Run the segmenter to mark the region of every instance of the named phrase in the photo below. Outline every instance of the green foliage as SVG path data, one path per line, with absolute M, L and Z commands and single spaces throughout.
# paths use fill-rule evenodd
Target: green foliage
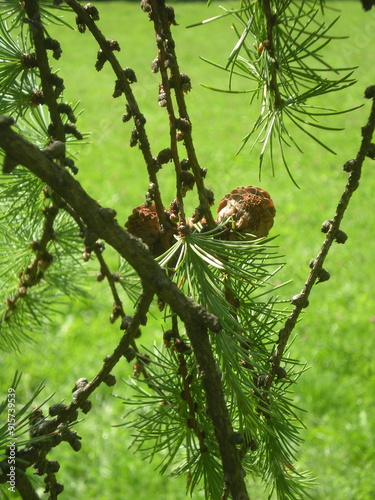
M 196 410 L 205 406 L 205 396 L 197 373 L 197 369 L 192 356 L 183 356 L 171 351 L 161 351 L 156 348 L 153 353 L 149 352 L 152 362 L 147 368 L 148 378 L 129 382 L 134 391 L 134 397 L 125 400 L 125 404 L 137 406 L 127 413 L 127 425 L 134 436 L 134 444 L 143 455 L 151 460 L 157 457 L 159 462 L 157 469 L 162 474 L 167 473 L 173 465 L 172 476 L 187 475 L 186 491 L 191 494 L 204 480 L 206 498 L 216 498 L 221 494 L 222 472 L 217 443 L 214 437 L 211 421 L 205 412 Z M 184 392 L 186 387 L 182 373 L 182 366 L 189 375 L 189 387 L 191 392 Z M 180 373 L 175 369 L 180 365 Z
M 0 181 L 0 193 L 2 209 L 0 217 L 0 272 L 1 280 L 0 291 L 2 298 L 0 309 L 0 349 L 17 350 L 21 340 L 29 342 L 33 341 L 33 332 L 46 330 L 50 317 L 68 297 L 87 296 L 82 286 L 79 269 L 81 263 L 78 257 L 82 236 L 76 224 L 67 212 L 57 209 L 55 215 L 50 215 L 59 205 L 59 201 L 49 188 L 27 170 L 12 163 L 12 159 L 1 156 L 4 166 Z M 41 149 L 48 147 L 51 141 L 49 112 L 42 106 L 43 96 L 39 82 L 39 73 L 31 39 L 25 31 L 22 21 L 25 12 L 12 2 L 5 2 L 2 6 L 0 29 L 0 114 L 17 117 L 17 129 L 23 136 Z M 76 155 L 73 149 L 78 139 L 70 134 L 66 140 L 66 148 L 72 158 Z M 68 124 L 76 109 L 77 105 L 71 107 L 71 114 L 63 115 L 63 123 Z M 58 18 L 52 13 L 47 19 L 58 23 Z M 44 263 L 44 255 L 50 260 Z M 58 102 L 64 103 L 62 96 Z M 54 265 L 49 267 L 53 259 Z
M 23 167 L 18 166 L 11 173 L 0 175 L 0 193 L 2 208 L 0 219 L 0 269 L 1 283 L 0 288 L 3 299 L 0 308 L 0 348 L 8 350 L 19 349 L 20 340 L 29 342 L 33 340 L 33 332 L 45 331 L 50 318 L 68 298 L 87 297 L 83 284 L 82 262 L 79 258 L 79 250 L 82 246 L 82 236 L 75 222 L 65 210 L 57 210 L 51 227 L 49 217 L 55 210 L 56 200 L 53 193 L 47 186 Z M 25 137 L 43 149 L 48 143 L 48 128 L 46 114 L 42 107 L 30 108 L 27 115 L 18 121 L 18 127 Z M 48 259 L 44 263 L 44 255 Z M 43 248 L 39 245 L 42 240 Z
M 276 247 L 271 245 L 272 239 L 228 241 L 220 239 L 227 220 L 212 231 L 204 231 L 199 224 L 191 234 L 178 238 L 174 246 L 157 260 L 166 268 L 180 288 L 209 311 L 219 315 L 223 329 L 210 337 L 220 367 L 225 395 L 233 425 L 238 433 L 244 459 L 243 466 L 247 473 L 262 478 L 266 484 L 276 488 L 278 497 L 282 499 L 298 498 L 309 479 L 308 475 L 296 471 L 292 465 L 299 442 L 300 421 L 289 395 L 290 385 L 295 383 L 301 371 L 296 360 L 284 359 L 288 371 L 270 391 L 263 391 L 262 386 L 269 367 L 269 361 L 278 327 L 288 312 L 281 307 L 282 303 L 273 296 L 276 287 L 270 283 L 282 266 Z M 127 425 L 134 436 L 134 445 L 150 460 L 155 458 L 159 463 L 157 468 L 162 474 L 170 470 L 172 475 L 187 475 L 187 492 L 192 493 L 203 479 L 206 498 L 218 498 L 223 481 L 219 451 L 210 419 L 204 410 L 206 404 L 201 374 L 189 347 L 186 331 L 179 333 L 180 327 L 170 311 L 165 311 L 166 330 L 172 318 L 172 329 L 164 332 L 164 349 L 145 350 L 142 367 L 147 376 L 143 379 L 132 379 L 128 384 L 136 390 L 133 398 L 125 398 L 125 403 L 135 406 L 127 415 Z
M 25 36 L 23 31 L 21 31 L 19 38 L 15 40 L 8 24 L 3 18 L 0 25 L 0 74 L 1 88 L 0 92 L 1 106 L 1 110 L 3 114 L 13 114 L 17 116 L 25 113 L 31 100 L 31 96 L 39 91 L 35 73 L 31 69 L 35 63 L 35 54 L 30 53 L 31 47 L 30 42 L 26 41 Z
M 332 36 L 331 32 L 339 17 L 328 23 L 319 16 L 325 2 L 318 1 L 298 2 L 287 0 L 259 3 L 246 0 L 241 0 L 239 8 L 229 8 L 222 6 L 224 14 L 208 20 L 204 23 L 229 16 L 233 17 L 233 26 L 238 40 L 228 57 L 227 63 L 223 65 L 207 60 L 210 64 L 229 72 L 229 90 L 221 90 L 208 86 L 213 90 L 232 93 L 245 92 L 253 93 L 249 104 L 259 101 L 259 114 L 249 133 L 244 138 L 240 150 L 252 139 L 250 154 L 255 147 L 261 145 L 259 156 L 259 172 L 261 172 L 266 151 L 273 171 L 280 158 L 292 179 L 286 152 L 286 148 L 295 147 L 302 153 L 296 133 L 292 132 L 293 124 L 300 131 L 328 151 L 334 153 L 331 147 L 318 138 L 310 128 L 337 131 L 343 128 L 325 126 L 325 117 L 351 111 L 356 108 L 338 111 L 317 104 L 322 101 L 317 99 L 330 93 L 345 90 L 357 81 L 352 77 L 354 68 L 333 67 L 323 56 L 321 51 L 334 40 L 346 37 Z M 234 81 L 239 78 L 246 79 L 248 84 L 255 86 L 250 90 L 235 90 Z
M 0 247 L 1 281 L 0 292 L 3 299 L 0 308 L 0 348 L 10 350 L 19 349 L 20 340 L 32 341 L 34 332 L 45 330 L 50 318 L 59 308 L 59 303 L 65 303 L 65 297 L 75 298 L 88 295 L 82 286 L 83 280 L 81 264 L 77 256 L 81 243 L 77 228 L 66 213 L 60 211 L 55 220 L 53 237 L 46 247 L 45 254 L 53 257 L 53 265 L 49 268 L 49 263 L 43 264 L 43 255 L 37 262 L 38 268 L 35 286 L 29 287 L 22 284 L 28 280 L 27 275 L 37 256 L 37 242 L 44 230 L 45 218 L 42 210 L 49 206 L 50 200 L 43 199 L 43 185 L 26 170 L 19 168 L 11 177 L 1 176 L 2 186 L 1 195 L 5 197 L 2 206 L 3 210 L 0 220 Z M 44 271 L 44 266 L 48 266 L 48 270 Z
M 51 399 L 52 395 L 49 396 L 36 406 L 35 405 L 37 399 L 44 387 L 44 382 L 37 388 L 29 400 L 17 411 L 13 410 L 16 405 L 16 395 L 19 384 L 22 377 L 21 373 L 16 372 L 14 376 L 13 380 L 9 386 L 7 397 L 0 404 L 0 413 L 7 421 L 0 429 L 0 449 L 6 449 L 9 442 L 16 442 L 18 446 L 26 446 L 34 444 L 43 440 L 45 436 L 34 437 L 30 440 L 29 433 L 33 431 L 33 426 L 29 420 L 31 408 L 34 412 L 41 408 Z M 8 421 L 9 416 L 13 418 L 12 423 Z M 1 459 L 6 456 L 0 454 Z
M 48 25 L 54 24 L 60 26 L 65 26 L 73 29 L 69 23 L 61 16 L 61 12 L 71 10 L 62 2 L 51 2 L 48 0 L 39 0 L 38 5 L 43 18 L 44 24 L 45 22 L 43 29 L 46 30 L 46 24 Z M 12 0 L 2 0 L 2 18 L 5 20 L 10 20 L 10 29 L 22 27 L 23 20 L 25 19 L 25 9 L 24 2 L 15 2 Z

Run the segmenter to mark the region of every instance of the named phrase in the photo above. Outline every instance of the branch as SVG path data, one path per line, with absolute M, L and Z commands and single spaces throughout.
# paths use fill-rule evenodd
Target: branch
M 105 358 L 104 363 L 102 368 L 90 383 L 89 381 L 76 395 L 74 400 L 68 408 L 69 413 L 72 413 L 79 408 L 82 404 L 106 378 L 129 348 L 138 334 L 140 324 L 142 323 L 147 314 L 154 295 L 152 292 L 148 291 L 144 288 L 138 303 L 137 309 L 132 320 L 127 328 L 125 333 L 113 353 Z
M 221 328 L 218 319 L 203 308 L 185 296 L 169 278 L 166 273 L 155 261 L 146 246 L 137 238 L 130 234 L 118 224 L 115 218 L 116 213 L 111 209 L 104 208 L 86 193 L 78 181 L 64 168 L 51 161 L 41 150 L 12 130 L 9 125 L 14 121 L 10 117 L 0 117 L 0 147 L 19 164 L 27 168 L 59 194 L 75 211 L 85 223 L 87 227 L 96 232 L 99 238 L 103 239 L 123 256 L 136 271 L 146 286 L 163 299 L 178 315 L 187 325 L 193 324 L 198 321 L 214 332 Z
M 208 335 L 204 332 L 199 324 L 192 326 L 187 332 L 197 360 L 198 368 L 207 399 L 207 412 L 213 422 L 216 439 L 218 443 L 223 467 L 224 479 L 225 484 L 230 489 L 233 500 L 248 500 L 248 496 L 241 463 L 240 455 L 235 444 L 235 435 L 225 401 L 221 378 L 216 362 L 213 356 L 211 347 Z
M 33 500 L 40 500 L 40 497 L 35 490 L 32 483 L 26 475 L 27 474 L 18 473 L 16 476 L 16 487 L 21 496 L 22 499 Z
M 213 228 L 216 226 L 209 206 L 214 202 L 210 198 L 209 192 L 205 187 L 201 169 L 194 147 L 192 135 L 192 123 L 188 114 L 183 87 L 181 83 L 181 75 L 175 50 L 175 43 L 172 36 L 170 28 L 171 23 L 175 23 L 173 8 L 168 5 L 168 12 L 164 1 L 154 0 L 149 0 L 149 2 L 145 2 L 150 11 L 150 17 L 154 22 L 158 48 L 162 56 L 162 60 L 168 59 L 168 67 L 171 72 L 171 77 L 174 83 L 174 90 L 178 108 L 179 117 L 174 125 L 182 131 L 183 135 L 183 139 L 190 165 L 194 174 L 196 184 L 201 208 L 207 222 L 209 228 Z M 163 80 L 163 84 L 170 86 L 169 82 Z
M 278 109 L 282 103 L 282 99 L 280 93 L 277 80 L 277 70 L 279 67 L 279 63 L 276 57 L 275 50 L 273 32 L 274 27 L 277 21 L 277 14 L 272 13 L 271 4 L 270 0 L 263 0 L 263 4 L 265 12 L 267 24 L 267 38 L 262 44 L 267 51 L 271 60 L 271 77 L 269 82 L 269 86 L 270 90 L 274 93 L 275 99 L 273 106 L 276 109 Z
M 53 255 L 47 251 L 48 244 L 54 237 L 54 229 L 53 225 L 59 209 L 53 204 L 51 204 L 42 211 L 45 218 L 44 223 L 43 231 L 39 240 L 34 240 L 31 244 L 31 250 L 35 253 L 35 257 L 29 265 L 20 271 L 19 275 L 20 279 L 17 290 L 12 297 L 6 299 L 7 310 L 3 320 L 8 321 L 17 305 L 18 300 L 21 300 L 27 297 L 28 290 L 32 287 L 40 283 L 44 276 L 45 272 L 53 262 Z
M 303 309 L 308 306 L 308 299 L 313 286 L 322 275 L 323 265 L 325 260 L 332 245 L 335 240 L 339 243 L 344 243 L 348 237 L 340 229 L 340 225 L 353 194 L 359 185 L 363 163 L 366 157 L 370 155 L 372 145 L 371 143 L 375 127 L 375 85 L 366 89 L 365 93 L 365 97 L 373 100 L 372 106 L 367 124 L 362 129 L 362 141 L 359 150 L 355 159 L 348 162 L 344 165 L 344 170 L 349 172 L 349 177 L 343 193 L 338 204 L 334 218 L 324 223 L 321 230 L 327 234 L 320 251 L 315 259 L 311 263 L 311 270 L 306 282 L 301 292 L 292 298 L 292 303 L 295 307 L 286 321 L 284 326 L 279 332 L 279 337 L 275 352 L 271 359 L 271 367 L 264 386 L 266 390 L 269 390 L 279 368 L 282 357 L 291 334 Z
M 46 41 L 43 30 L 41 18 L 39 10 L 38 0 L 25 0 L 25 7 L 28 17 L 28 22 L 30 29 L 30 33 L 34 43 L 37 59 L 44 99 L 48 107 L 53 126 L 53 136 L 58 140 L 65 141 L 65 135 L 64 126 L 62 122 L 58 107 L 57 99 L 62 88 L 55 90 L 53 86 L 53 76 L 50 67 L 46 47 Z
M 77 419 L 79 408 L 86 414 L 90 409 L 92 404 L 86 400 L 97 388 L 103 382 L 113 386 L 116 380 L 110 373 L 123 356 L 128 357 L 128 351 L 138 332 L 140 326 L 148 312 L 153 296 L 150 292 L 144 291 L 140 296 L 136 312 L 119 343 L 111 355 L 106 357 L 102 368 L 92 381 L 82 378 L 77 382 L 74 389 L 73 400 L 68 406 L 62 405 L 52 405 L 56 408 L 51 407 L 49 412 L 51 416 L 56 416 L 53 420 L 45 419 L 42 414 L 40 419 L 30 430 L 31 437 L 40 436 L 47 438 L 41 442 L 31 443 L 23 449 L 17 452 L 17 468 L 16 487 L 24 500 L 38 500 L 39 496 L 35 492 L 28 478 L 24 473 L 28 467 L 35 465 L 40 476 L 48 472 L 48 465 L 47 455 L 52 448 L 59 445 L 63 439 L 73 445 L 71 439 L 80 439 L 74 432 L 70 432 L 68 426 Z M 6 481 L 7 459 L 0 463 L 0 471 L 5 471 L 0 478 L 0 482 Z M 80 450 L 80 443 L 78 447 L 72 446 L 75 452 Z M 56 481 L 53 471 L 50 471 L 54 481 L 56 487 Z
M 30 465 L 38 460 L 38 454 L 37 447 L 30 446 L 16 452 L 17 462 L 15 485 L 22 499 L 29 500 L 41 500 L 28 476 L 27 476 L 25 472 Z M 7 457 L 0 462 L 0 484 L 6 484 L 9 479 L 8 474 L 10 470 Z
M 131 83 L 136 82 L 136 77 L 133 71 L 129 68 L 123 69 L 120 64 L 113 51 L 116 50 L 121 50 L 117 43 L 112 40 L 106 39 L 97 26 L 94 20 L 90 15 L 87 9 L 81 6 L 79 2 L 75 0 L 66 0 L 66 2 L 78 16 L 79 19 L 90 31 L 100 47 L 101 56 L 103 63 L 108 60 L 117 78 L 114 97 L 119 97 L 123 92 L 128 103 L 128 109 L 131 117 L 133 117 L 136 132 L 136 136 L 146 164 L 150 182 L 154 185 L 154 197 L 156 210 L 160 223 L 162 227 L 167 227 L 168 223 L 165 214 L 156 173 L 157 170 L 155 162 L 156 161 L 151 152 L 150 146 L 145 128 L 146 120 L 140 110 L 137 102 L 131 88 Z
M 177 129 L 176 127 L 177 121 L 172 100 L 171 87 L 167 69 L 172 63 L 171 56 L 167 51 L 165 45 L 165 35 L 159 19 L 156 15 L 151 15 L 154 24 L 156 39 L 156 43 L 158 50 L 158 67 L 160 71 L 162 83 L 159 90 L 159 105 L 167 108 L 169 118 L 170 140 L 170 149 L 175 169 L 176 179 L 176 199 L 178 207 L 180 224 L 186 225 L 186 219 L 184 211 L 182 184 L 181 166 L 179 158 L 177 142 Z
M 114 303 L 111 316 L 109 317 L 111 323 L 114 323 L 120 316 L 123 320 L 126 315 L 125 311 L 124 311 L 121 299 L 116 288 L 116 281 L 118 281 L 118 275 L 111 272 L 108 265 L 103 256 L 104 245 L 100 241 L 96 241 L 94 245 L 94 251 L 100 265 L 100 271 L 97 275 L 97 281 L 101 281 L 106 278 L 114 300 Z M 137 346 L 133 338 L 131 345 L 135 352 L 139 353 Z M 144 310 L 144 317 L 146 317 L 148 310 Z M 145 368 L 143 368 L 143 373 L 146 374 Z M 127 345 L 126 349 L 129 347 Z
M 198 364 L 208 404 L 208 411 L 213 423 L 221 454 L 225 480 L 228 484 L 234 498 L 248 499 L 238 452 L 232 438 L 233 432 L 221 384 L 221 380 L 212 351 L 208 335 L 207 329 L 218 332 L 221 327 L 218 319 L 183 294 L 169 278 L 164 270 L 157 264 L 144 244 L 119 226 L 114 218 L 115 214 L 113 210 L 104 208 L 88 195 L 68 171 L 51 161 L 35 146 L 20 136 L 9 127 L 14 121 L 7 117 L 0 117 L 0 147 L 19 163 L 24 166 L 49 185 L 70 205 L 86 224 L 90 228 L 123 256 L 136 271 L 142 280 L 145 294 L 149 297 L 154 293 L 164 300 L 185 324 Z M 120 350 L 123 355 L 123 345 L 118 345 Z M 93 382 L 93 390 L 97 382 Z M 106 371 L 111 365 L 106 365 Z

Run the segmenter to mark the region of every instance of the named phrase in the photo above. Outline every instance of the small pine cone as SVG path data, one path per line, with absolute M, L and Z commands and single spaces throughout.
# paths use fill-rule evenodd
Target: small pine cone
M 154 203 L 148 207 L 143 204 L 133 209 L 132 215 L 130 215 L 125 225 L 125 226 L 130 233 L 139 238 L 151 249 L 156 242 L 160 239 L 160 226 Z
M 149 248 L 154 257 L 156 257 L 162 254 L 166 250 L 165 245 L 169 248 L 173 243 L 173 235 L 177 232 L 176 227 L 172 220 L 171 221 L 169 211 L 164 211 L 170 223 L 167 228 L 161 229 L 158 216 L 156 210 L 155 204 L 151 204 L 150 206 L 143 204 L 133 209 L 132 215 L 129 216 L 128 220 L 125 224 L 126 229 L 133 235 L 141 239 Z
M 230 229 L 229 240 L 237 240 L 235 232 L 242 234 L 248 239 L 253 239 L 252 236 L 258 238 L 267 236 L 273 225 L 276 210 L 269 194 L 263 189 L 254 186 L 240 187 L 233 190 L 222 198 L 217 209 L 218 214 L 217 221 L 219 223 L 231 216 L 231 221 L 227 224 Z

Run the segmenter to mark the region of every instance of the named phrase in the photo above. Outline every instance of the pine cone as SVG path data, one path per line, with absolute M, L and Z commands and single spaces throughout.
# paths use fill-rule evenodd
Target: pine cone
M 156 257 L 160 255 L 173 244 L 173 236 L 176 232 L 176 227 L 169 218 L 169 211 L 165 212 L 169 222 L 168 227 L 164 229 L 164 234 L 162 235 L 158 216 L 156 212 L 155 204 L 148 205 L 144 204 L 134 208 L 125 225 L 125 226 L 129 233 L 141 239 L 149 248 L 152 254 Z
M 125 226 L 130 233 L 139 238 L 150 247 L 151 247 L 159 237 L 160 231 L 158 217 L 153 203 L 152 205 L 148 207 L 144 205 L 134 208 L 132 214 L 128 219 Z
M 248 239 L 253 239 L 267 236 L 273 225 L 276 210 L 268 192 L 260 188 L 253 186 L 239 187 L 233 190 L 222 198 L 217 209 L 218 214 L 217 221 L 219 223 L 230 216 L 231 220 L 228 223 L 229 232 L 228 239 L 233 240 L 238 239 L 235 233 L 237 232 L 243 235 Z

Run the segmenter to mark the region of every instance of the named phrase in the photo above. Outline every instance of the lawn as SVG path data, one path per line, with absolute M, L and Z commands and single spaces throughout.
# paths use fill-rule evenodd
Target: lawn
M 185 26 L 218 14 L 216 3 L 209 8 L 202 2 L 175 3 L 178 26 L 173 28 L 181 69 L 191 77 L 193 88 L 187 99 L 192 122 L 196 149 L 202 166 L 208 168 L 207 187 L 213 190 L 217 201 L 226 193 L 240 185 L 257 184 L 270 192 L 277 208 L 277 215 L 273 232 L 286 265 L 277 278 L 277 283 L 292 281 L 278 292 L 287 299 L 300 291 L 308 275 L 310 259 L 316 256 L 323 241 L 321 222 L 332 217 L 346 181 L 343 164 L 356 155 L 360 140 L 360 128 L 367 120 L 369 105 L 363 98 L 364 89 L 375 82 L 375 71 L 373 63 L 375 23 L 374 12 L 364 13 L 358 1 L 327 2 L 340 12 L 341 18 L 335 28 L 337 35 L 350 35 L 350 39 L 338 40 L 327 48 L 325 58 L 337 66 L 359 66 L 355 73 L 358 84 L 340 94 L 325 96 L 324 106 L 343 110 L 364 103 L 366 107 L 331 119 L 328 124 L 345 128 L 344 132 L 319 134 L 338 154 L 332 155 L 298 135 L 305 154 L 290 151 L 291 170 L 301 189 L 296 189 L 280 163 L 274 174 L 267 164 L 259 182 L 257 160 L 246 148 L 236 157 L 236 152 L 257 114 L 257 107 L 251 109 L 247 94 L 231 95 L 209 91 L 199 83 L 225 89 L 228 75 L 202 61 L 198 56 L 224 63 L 235 39 L 228 20 L 189 29 Z M 295 386 L 294 397 L 297 405 L 307 410 L 302 416 L 306 428 L 298 459 L 300 468 L 310 470 L 318 481 L 311 494 L 313 499 L 368 500 L 375 498 L 373 475 L 375 464 L 375 371 L 373 359 L 375 348 L 374 265 L 375 243 L 374 177 L 369 159 L 364 169 L 360 187 L 354 196 L 342 227 L 349 237 L 347 244 L 334 246 L 326 263 L 332 279 L 314 287 L 309 306 L 297 328 L 290 355 L 310 367 Z M 131 126 L 120 121 L 125 107 L 122 99 L 113 99 L 114 77 L 107 65 L 98 75 L 94 68 L 97 49 L 91 42 L 90 35 L 51 27 L 51 34 L 59 39 L 63 49 L 62 59 L 54 62 L 65 81 L 67 100 L 80 100 L 83 111 L 77 125 L 81 131 L 91 131 L 90 144 L 79 148 L 78 178 L 88 192 L 102 204 L 117 209 L 119 221 L 125 222 L 133 207 L 143 203 L 148 181 L 140 153 L 136 148 L 128 148 Z M 113 394 L 126 395 L 127 389 L 121 379 L 131 375 L 131 367 L 124 362 L 115 372 L 119 381 L 115 388 L 101 387 L 93 398 L 94 408 L 77 429 L 83 440 L 82 451 L 73 455 L 67 445 L 58 447 L 51 455 L 61 463 L 59 479 L 65 486 L 65 499 L 185 500 L 185 480 L 162 477 L 154 471 L 156 464 L 150 464 L 128 448 L 132 440 L 130 431 L 112 426 L 121 423 L 125 410 Z M 22 347 L 19 354 L 0 353 L 0 385 L 6 391 L 17 368 L 24 373 L 16 399 L 21 405 L 45 379 L 44 397 L 54 392 L 52 402 L 69 401 L 74 383 L 80 377 L 92 378 L 101 366 L 101 360 L 115 348 L 119 334 L 118 325 L 109 325 L 112 302 L 105 285 L 95 281 L 96 265 L 90 262 L 90 292 L 94 301 L 70 303 L 47 332 L 30 332 L 36 344 Z M 156 152 L 168 146 L 168 132 L 165 111 L 157 105 L 158 75 L 151 74 L 150 65 L 156 55 L 151 24 L 136 2 L 100 2 L 100 28 L 106 36 L 118 40 L 122 49 L 118 56 L 123 65 L 134 68 L 138 81 L 133 88 L 146 120 L 152 150 Z M 162 190 L 167 204 L 174 196 L 174 176 L 166 165 L 161 173 Z M 153 320 L 140 341 L 148 346 L 153 340 L 160 345 L 161 322 Z M 268 498 L 260 486 L 250 487 L 250 497 L 262 500 Z M 191 194 L 187 205 L 192 209 L 198 204 Z M 194 498 L 204 498 L 203 492 L 197 492 Z

